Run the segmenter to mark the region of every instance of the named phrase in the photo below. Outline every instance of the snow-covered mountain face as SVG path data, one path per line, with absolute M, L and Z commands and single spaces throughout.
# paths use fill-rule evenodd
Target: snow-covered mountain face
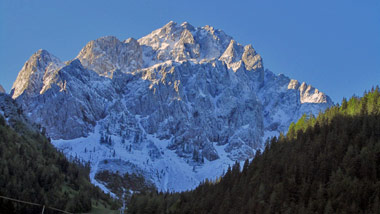
M 257 149 L 262 149 L 266 138 L 286 131 L 290 123 L 305 114 L 316 114 L 333 104 L 327 95 L 308 85 L 264 69 L 262 58 L 251 45 L 243 46 L 221 31 L 209 26 L 195 28 L 188 23 L 178 24 L 171 22 L 165 26 L 138 40 L 132 38 L 122 41 L 114 37 L 104 37 L 88 43 L 72 61 L 63 62 L 46 51 L 40 50 L 27 61 L 18 76 L 13 86 L 11 94 L 34 121 L 45 127 L 54 144 L 68 155 L 76 156 L 92 163 L 91 175 L 94 183 L 101 186 L 93 177 L 97 170 L 112 170 L 120 173 L 131 172 L 141 173 L 151 180 L 162 190 L 183 190 L 194 188 L 202 179 L 219 177 L 229 164 L 252 157 Z

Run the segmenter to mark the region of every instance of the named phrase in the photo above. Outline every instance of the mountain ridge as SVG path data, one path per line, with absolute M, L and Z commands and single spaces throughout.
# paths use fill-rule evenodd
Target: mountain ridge
M 219 176 L 228 165 L 254 156 L 257 150 L 262 149 L 266 138 L 286 131 L 289 124 L 305 114 L 317 114 L 333 104 L 328 96 L 311 86 L 291 79 L 283 75 L 276 75 L 264 67 L 262 59 L 251 45 L 243 46 L 221 31 L 209 26 L 201 27 L 193 27 L 188 23 L 178 24 L 170 21 L 168 24 L 137 40 L 132 38 L 122 41 L 113 36 L 103 37 L 89 42 L 72 61 L 63 63 L 45 51 L 38 52 L 29 59 L 20 72 L 10 93 L 34 121 L 42 124 L 55 145 L 69 155 L 76 155 L 93 164 L 92 181 L 96 184 L 95 175 L 97 170 L 107 170 L 106 159 L 110 170 L 131 172 L 138 171 L 150 178 L 161 190 L 184 190 L 195 187 L 202 179 Z M 127 167 L 118 166 L 117 159 L 121 159 Z M 183 180 L 177 184 L 175 179 Z M 212 167 L 216 172 L 209 172 Z

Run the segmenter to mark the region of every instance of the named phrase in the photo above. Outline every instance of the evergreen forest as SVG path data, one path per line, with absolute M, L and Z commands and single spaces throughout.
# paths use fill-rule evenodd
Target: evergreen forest
M 8 121 L 0 114 L 0 195 L 11 198 L 47 206 L 44 213 L 61 213 L 48 208 L 51 207 L 75 213 L 89 212 L 95 207 L 106 207 L 116 209 L 120 206 L 120 202 L 114 200 L 108 195 L 104 194 L 101 190 L 90 183 L 89 176 L 89 165 L 76 160 L 68 161 L 63 154 L 56 150 L 47 137 L 36 129 L 20 120 L 15 120 L 11 117 Z M 6 199 L 0 198 L 0 213 L 14 214 L 25 213 L 41 213 L 43 206 L 36 206 L 12 201 Z M 17 114 L 22 114 L 20 110 Z
M 281 135 L 267 141 L 265 151 L 257 152 L 254 158 L 246 161 L 242 166 L 237 163 L 228 169 L 224 175 L 218 179 L 213 181 L 206 180 L 194 190 L 180 193 L 154 192 L 133 195 L 128 206 L 128 213 L 134 214 L 143 213 L 194 213 L 198 214 L 207 213 L 224 214 L 247 213 L 297 213 L 301 214 L 314 213 L 380 213 L 380 91 L 377 87 L 367 92 L 361 97 L 353 96 L 348 100 L 344 98 L 341 104 L 334 106 L 317 116 L 305 115 L 296 123 L 292 123 L 286 135 Z

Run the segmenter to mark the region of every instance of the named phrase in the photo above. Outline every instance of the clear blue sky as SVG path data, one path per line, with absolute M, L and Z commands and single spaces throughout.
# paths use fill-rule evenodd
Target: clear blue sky
M 45 49 L 64 61 L 74 58 L 87 42 L 102 36 L 113 35 L 122 40 L 130 37 L 139 38 L 162 26 L 171 20 L 180 23 L 187 21 L 195 26 L 210 25 L 223 30 L 242 44 L 253 44 L 254 48 L 262 55 L 265 67 L 276 73 L 282 73 L 292 78 L 309 83 L 331 96 L 335 102 L 340 102 L 343 97 L 349 97 L 354 94 L 360 95 L 374 85 L 380 84 L 380 0 L 355 1 L 351 0 L 286 0 L 214 1 L 210 0 L 176 1 L 162 0 L 158 1 L 136 0 L 107 0 L 102 1 L 76 0 L 53 1 L 49 0 L 0 0 L 0 83 L 9 92 L 18 72 L 29 57 L 39 49 Z

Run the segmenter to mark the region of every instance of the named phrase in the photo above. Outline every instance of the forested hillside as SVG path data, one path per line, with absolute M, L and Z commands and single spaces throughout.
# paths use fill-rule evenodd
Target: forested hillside
M 365 94 L 362 98 L 354 97 L 348 100 L 344 99 L 341 106 L 334 106 L 316 117 L 304 115 L 297 123 L 291 125 L 286 136 L 282 135 L 267 142 L 266 148 L 262 153 L 258 152 L 252 162 L 246 161 L 243 166 L 236 164 L 226 172 L 223 177 L 215 181 L 206 181 L 193 191 L 172 194 L 168 193 L 158 193 L 134 195 L 129 205 L 128 213 L 231 213 L 358 213 L 378 213 L 380 208 L 380 92 L 378 87 Z
M 21 200 L 44 205 L 72 212 L 88 212 L 94 207 L 109 207 L 117 208 L 118 204 L 112 199 L 90 183 L 88 175 L 89 169 L 85 164 L 78 161 L 70 162 L 59 152 L 55 149 L 46 137 L 30 124 L 24 122 L 21 110 L 12 112 L 10 111 L 4 114 L 14 114 L 6 119 L 2 116 L 6 110 L 18 108 L 12 105 L 5 106 L 5 102 L 14 103 L 8 97 L 1 97 L 0 128 L 0 195 Z M 5 199 L 0 199 L 0 213 L 41 213 L 42 207 L 13 202 Z M 49 209 L 45 209 L 45 213 L 57 213 Z

